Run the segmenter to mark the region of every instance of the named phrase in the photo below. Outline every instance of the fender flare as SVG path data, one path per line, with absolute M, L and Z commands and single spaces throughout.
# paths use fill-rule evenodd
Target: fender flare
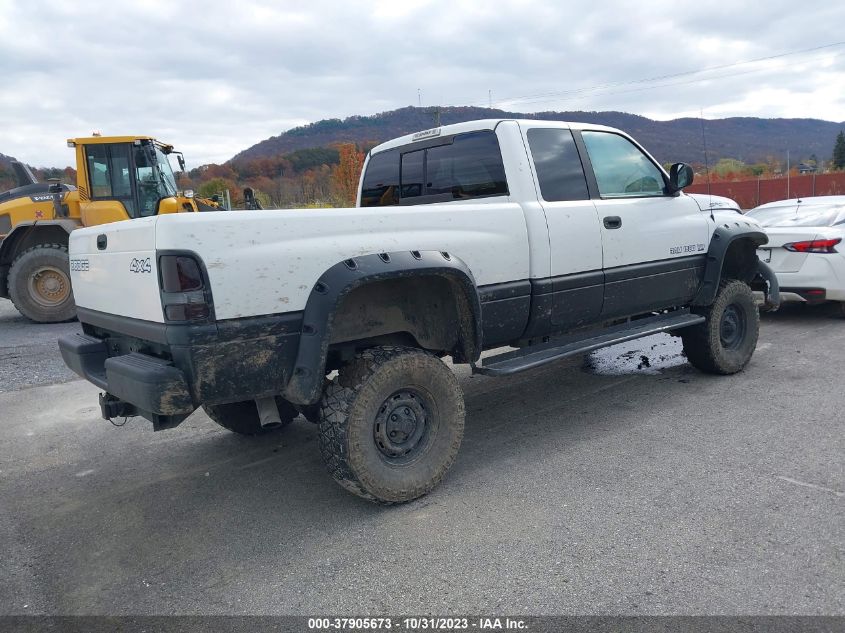
M 754 224 L 740 219 L 739 220 L 722 223 L 717 226 L 711 238 L 702 282 L 692 304 L 697 306 L 710 305 L 715 299 L 722 276 L 723 268 L 726 256 L 732 244 L 739 240 L 750 240 L 754 245 L 755 249 L 769 241 L 767 235 Z
M 463 350 L 456 350 L 465 362 L 475 361 L 480 356 L 482 331 L 481 322 L 481 305 L 473 275 L 464 262 L 455 256 L 445 252 L 431 251 L 400 251 L 354 257 L 337 263 L 322 274 L 311 290 L 304 311 L 299 345 L 290 379 L 283 392 L 284 397 L 295 404 L 311 404 L 320 399 L 334 318 L 341 301 L 352 291 L 364 285 L 389 279 L 420 276 L 440 276 L 458 284 L 463 291 L 469 313 L 469 319 L 461 319 L 462 329 L 459 338 Z M 468 324 L 470 331 L 464 331 Z
M 19 251 L 18 244 L 25 241 L 31 232 L 42 226 L 58 226 L 68 234 L 79 226 L 74 220 L 61 219 L 55 220 L 41 220 L 21 222 L 14 227 L 0 242 L 0 298 L 9 298 L 7 275 L 13 260 Z
M 74 230 L 80 226 L 76 221 L 67 219 L 57 219 L 53 220 L 43 220 L 27 221 L 18 223 L 0 243 L 0 264 L 5 263 L 10 249 L 14 250 L 14 246 L 29 233 L 41 227 L 51 226 L 57 226 L 63 229 L 68 235 Z

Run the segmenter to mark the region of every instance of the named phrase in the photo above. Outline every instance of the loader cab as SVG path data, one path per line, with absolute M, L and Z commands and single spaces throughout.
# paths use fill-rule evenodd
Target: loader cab
M 82 223 L 87 226 L 128 219 L 153 216 L 159 213 L 195 210 L 190 201 L 179 196 L 173 170 L 168 158 L 173 151 L 172 146 L 161 143 L 149 137 L 92 137 L 81 139 L 72 139 L 67 142 L 76 149 L 78 170 L 77 175 Z

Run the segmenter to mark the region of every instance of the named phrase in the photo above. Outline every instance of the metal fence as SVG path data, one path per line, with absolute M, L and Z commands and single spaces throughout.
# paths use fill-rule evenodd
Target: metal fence
M 789 198 L 845 194 L 845 171 L 825 174 L 814 174 L 766 179 L 754 179 L 729 182 L 715 182 L 708 184 L 703 178 L 684 190 L 689 193 L 709 193 L 713 195 L 725 196 L 738 202 L 742 209 L 750 209 L 765 203 Z

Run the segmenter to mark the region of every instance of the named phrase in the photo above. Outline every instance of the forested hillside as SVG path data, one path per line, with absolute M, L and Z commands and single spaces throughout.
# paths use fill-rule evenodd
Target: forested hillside
M 0 192 L 7 190 L 16 186 L 17 183 L 13 172 L 11 168 L 11 162 L 15 160 L 13 157 L 0 153 Z
M 711 158 L 734 158 L 749 163 L 764 162 L 773 157 L 784 157 L 788 149 L 794 157 L 808 157 L 814 154 L 829 159 L 834 138 L 844 124 L 812 119 L 765 119 L 749 117 L 705 120 L 703 131 L 701 119 L 686 118 L 667 121 L 656 121 L 637 115 L 620 112 L 544 112 L 529 114 L 474 107 L 450 107 L 440 109 L 440 120 L 443 125 L 483 118 L 527 118 L 589 122 L 620 128 L 632 134 L 662 162 L 684 161 L 693 163 L 703 161 L 703 133 Z M 434 127 L 435 110 L 427 108 L 407 107 L 374 115 L 325 120 L 293 129 L 259 143 L 237 154 L 231 161 L 237 162 L 257 158 L 276 156 L 307 148 L 325 147 L 340 143 L 371 144 L 416 131 Z

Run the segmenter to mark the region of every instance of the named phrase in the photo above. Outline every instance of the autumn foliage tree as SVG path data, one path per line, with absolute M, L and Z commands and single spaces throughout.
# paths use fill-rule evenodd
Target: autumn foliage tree
M 332 186 L 334 193 L 341 205 L 351 207 L 355 205 L 358 185 L 365 155 L 352 143 L 338 145 L 339 163 L 332 169 Z

